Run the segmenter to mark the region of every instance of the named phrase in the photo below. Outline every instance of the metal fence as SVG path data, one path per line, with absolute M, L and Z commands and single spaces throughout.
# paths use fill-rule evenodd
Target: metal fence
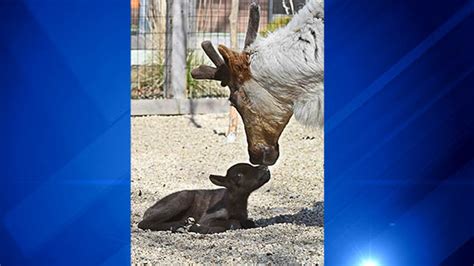
M 194 98 L 211 97 L 222 97 L 227 95 L 228 90 L 219 86 L 218 82 L 212 81 L 197 81 L 191 78 L 190 73 L 193 68 L 201 64 L 211 64 L 200 48 L 200 43 L 205 40 L 211 40 L 214 45 L 221 44 L 238 49 L 242 49 L 247 25 L 249 0 L 238 0 L 237 18 L 235 27 L 237 34 L 237 42 L 232 46 L 230 37 L 231 25 L 229 19 L 232 9 L 232 4 L 234 0 L 131 0 L 131 93 L 132 99 L 146 99 L 180 97 Z M 305 0 L 271 0 L 267 1 L 259 1 L 260 8 L 260 32 L 264 33 L 275 29 L 288 22 L 289 16 L 304 5 Z

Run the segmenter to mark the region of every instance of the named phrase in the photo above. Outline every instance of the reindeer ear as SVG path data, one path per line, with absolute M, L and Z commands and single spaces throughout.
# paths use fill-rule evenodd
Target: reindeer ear
M 249 63 L 249 56 L 246 52 L 240 53 L 235 51 L 223 45 L 219 45 L 218 48 L 219 53 L 221 54 L 229 71 L 231 78 L 235 80 L 239 85 L 251 78 Z
M 215 175 L 210 175 L 209 178 L 212 183 L 218 186 L 222 186 L 226 187 L 227 183 L 227 178 L 225 176 Z
M 224 59 L 225 63 L 225 64 L 229 66 L 229 63 L 233 63 L 235 57 L 238 56 L 238 53 L 232 50 L 224 45 L 219 45 L 218 48 L 219 53 L 221 54 Z

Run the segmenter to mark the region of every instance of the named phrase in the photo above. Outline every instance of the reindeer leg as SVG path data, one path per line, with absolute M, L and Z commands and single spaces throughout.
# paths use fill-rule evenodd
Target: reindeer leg
M 138 228 L 143 229 L 148 229 L 156 231 L 169 230 L 174 226 L 184 226 L 185 222 L 182 216 L 192 205 L 194 197 L 188 192 L 180 192 L 175 194 L 172 194 L 162 199 L 155 204 L 146 211 L 143 220 L 138 224 Z
M 231 219 L 232 220 L 216 220 L 212 221 L 207 225 L 198 225 L 196 224 L 190 227 L 189 231 L 203 234 L 207 234 L 220 233 L 229 230 L 238 229 L 242 228 L 239 221 Z
M 238 121 L 238 114 L 236 108 L 231 105 L 229 109 L 229 125 L 227 135 L 227 140 L 226 138 L 227 143 L 231 143 L 235 141 L 236 137 Z

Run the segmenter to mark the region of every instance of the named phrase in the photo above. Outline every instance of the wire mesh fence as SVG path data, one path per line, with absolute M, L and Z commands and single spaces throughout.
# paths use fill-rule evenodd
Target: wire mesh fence
M 173 97 L 172 93 L 169 93 L 170 85 L 166 77 L 172 64 L 171 55 L 177 47 L 184 45 L 186 53 L 183 67 L 179 79 L 183 79 L 179 86 L 183 86 L 184 96 L 188 98 L 217 97 L 225 97 L 228 93 L 228 89 L 220 87 L 219 83 L 215 81 L 194 80 L 191 76 L 191 70 L 201 64 L 212 64 L 205 55 L 200 47 L 201 41 L 210 40 L 214 45 L 221 44 L 241 50 L 244 42 L 248 16 L 248 7 L 251 0 L 237 0 L 238 4 L 232 7 L 233 0 L 131 0 L 131 99 L 145 99 L 168 98 Z M 268 1 L 259 1 L 260 9 L 260 32 L 264 35 L 286 24 L 293 13 L 304 5 L 305 0 L 270 0 Z M 183 1 L 182 19 L 185 35 L 172 39 L 172 29 L 178 18 L 172 16 L 173 1 Z M 231 24 L 229 18 L 234 7 L 234 13 L 237 6 L 236 24 Z M 231 27 L 236 28 L 237 41 L 231 42 Z

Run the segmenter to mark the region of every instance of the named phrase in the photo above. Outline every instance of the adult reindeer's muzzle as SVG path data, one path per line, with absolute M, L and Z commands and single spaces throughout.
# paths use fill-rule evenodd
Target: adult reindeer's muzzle
M 279 157 L 279 145 L 278 143 L 280 136 L 288 122 L 291 116 L 291 112 L 283 117 L 278 119 L 275 117 L 259 113 L 254 114 L 250 112 L 246 113 L 247 109 L 243 108 L 244 115 L 242 115 L 247 138 L 249 159 L 252 164 L 267 165 L 271 165 L 275 164 Z
M 260 145 L 256 145 L 256 147 L 249 147 L 249 150 L 248 150 L 250 158 L 250 162 L 253 164 L 264 165 L 274 165 L 277 160 L 279 156 L 279 148 L 277 143 L 276 145 L 272 146 Z

